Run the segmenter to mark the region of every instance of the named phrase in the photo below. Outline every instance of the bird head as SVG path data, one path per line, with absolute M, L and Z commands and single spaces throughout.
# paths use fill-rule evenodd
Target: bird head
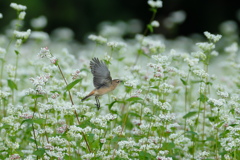
M 122 81 L 118 79 L 114 79 L 112 82 L 112 85 L 114 88 L 118 86 L 118 83 L 119 85 Z

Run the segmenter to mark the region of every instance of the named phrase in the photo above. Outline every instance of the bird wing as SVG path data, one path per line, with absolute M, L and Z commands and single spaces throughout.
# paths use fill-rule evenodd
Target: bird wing
M 92 71 L 93 77 L 93 82 L 95 87 L 98 88 L 105 86 L 107 86 L 107 87 L 111 85 L 112 81 L 111 74 L 110 76 L 110 71 L 108 69 L 106 65 L 103 61 L 99 61 L 99 59 L 97 58 L 93 58 L 91 62 L 90 63 L 91 73 Z

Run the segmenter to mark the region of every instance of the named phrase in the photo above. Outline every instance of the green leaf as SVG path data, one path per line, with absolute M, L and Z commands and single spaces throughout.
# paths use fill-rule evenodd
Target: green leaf
M 112 139 L 110 140 L 113 142 L 117 142 L 125 140 L 127 140 L 127 138 L 123 137 L 116 136 Z
M 127 101 L 135 101 L 133 102 L 144 100 L 142 98 L 138 97 L 131 97 L 126 100 Z
M 187 81 L 186 81 L 181 78 L 179 79 L 182 81 L 183 85 L 187 86 L 185 85 L 187 85 Z
M 153 32 L 153 28 L 151 24 L 148 24 L 147 27 L 152 34 Z
M 207 98 L 204 94 L 200 94 L 200 97 L 197 99 L 199 100 L 204 103 L 204 102 L 208 101 L 208 96 Z
M 45 121 L 45 119 L 41 118 L 36 118 L 38 119 L 34 119 L 33 122 L 39 124 L 43 124 Z
M 82 122 L 81 123 L 81 124 L 76 126 L 83 128 L 89 127 L 88 126 L 92 128 L 96 128 L 96 127 L 92 122 L 91 124 L 90 120 L 86 120 Z
M 196 111 L 191 111 L 193 112 L 189 112 L 183 116 L 184 119 L 189 118 L 193 116 L 199 112 Z
M 118 61 L 121 61 L 125 59 L 125 57 L 122 57 L 118 58 Z
M 72 89 L 75 85 L 81 81 L 83 79 L 78 79 L 74 81 L 67 85 L 65 89 L 68 91 Z
M 144 151 L 140 151 L 139 154 L 139 159 L 143 160 L 154 159 L 154 157 L 150 154 Z
M 33 119 L 26 119 L 22 121 L 21 124 L 22 125 L 24 123 L 33 124 Z
M 13 89 L 18 90 L 17 87 L 17 86 L 14 81 L 13 81 L 9 79 L 8 80 L 8 86 L 12 89 L 10 90 L 15 90 Z
M 35 155 L 41 157 L 44 155 L 45 151 L 45 149 L 43 148 L 38 148 L 37 150 L 32 153 Z
M 15 50 L 16 55 L 19 55 L 21 53 L 19 51 Z
M 173 149 L 175 146 L 175 144 L 170 142 L 171 143 L 163 143 L 163 148 L 169 150 Z
M 13 126 L 6 124 L 5 124 L 1 127 L 0 128 L 5 129 L 9 129 Z
M 196 132 L 192 131 L 187 131 L 184 133 L 188 133 L 194 135 L 198 135 Z
M 191 83 L 201 83 L 205 81 L 202 80 L 192 80 Z

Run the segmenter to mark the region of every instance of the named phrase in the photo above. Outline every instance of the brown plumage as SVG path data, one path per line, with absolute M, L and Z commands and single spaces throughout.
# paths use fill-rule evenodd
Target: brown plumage
M 100 103 L 98 97 L 103 95 L 115 89 L 121 81 L 122 80 L 116 79 L 112 80 L 110 73 L 106 65 L 103 61 L 99 61 L 99 59 L 94 57 L 90 63 L 90 65 L 91 71 L 93 75 L 93 82 L 95 89 L 92 91 L 85 97 L 81 100 L 83 101 L 88 98 L 92 96 L 95 96 L 97 108 L 99 109 L 100 107 Z

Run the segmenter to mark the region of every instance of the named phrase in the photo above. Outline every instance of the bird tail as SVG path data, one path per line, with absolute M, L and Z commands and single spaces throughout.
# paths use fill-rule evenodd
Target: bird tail
M 94 96 L 94 91 L 90 92 L 87 96 L 82 99 L 82 101 L 83 101 L 92 96 L 93 94 Z

